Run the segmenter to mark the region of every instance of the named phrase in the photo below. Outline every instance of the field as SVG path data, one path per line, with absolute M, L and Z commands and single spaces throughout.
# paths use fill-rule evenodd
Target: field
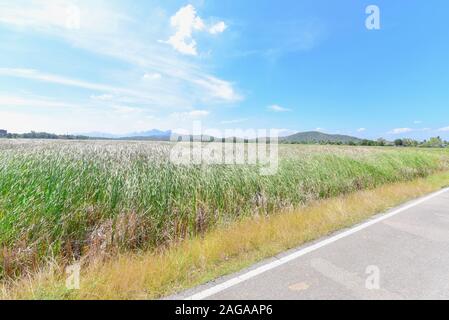
M 444 149 L 414 149 L 402 148 L 280 145 L 279 171 L 275 175 L 261 176 L 256 165 L 201 165 L 179 166 L 171 163 L 168 155 L 173 144 L 155 142 L 59 141 L 0 140 L 0 279 L 8 281 L 33 272 L 50 263 L 65 265 L 81 259 L 85 262 L 106 260 L 127 252 L 135 253 L 162 250 L 217 229 L 225 228 L 233 223 L 254 217 L 269 217 L 281 211 L 307 206 L 317 200 L 331 198 L 392 183 L 409 181 L 449 169 L 449 151 Z

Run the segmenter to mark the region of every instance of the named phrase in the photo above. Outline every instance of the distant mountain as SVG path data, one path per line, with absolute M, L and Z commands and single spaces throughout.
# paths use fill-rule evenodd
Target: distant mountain
M 314 131 L 309 132 L 302 132 L 291 135 L 286 137 L 280 138 L 281 143 L 282 142 L 310 143 L 329 142 L 336 143 L 340 142 L 345 144 L 352 142 L 356 143 L 360 143 L 362 140 L 358 138 L 346 135 L 330 134 Z
M 136 132 L 125 135 L 124 137 L 169 137 L 172 135 L 172 131 L 170 130 L 166 131 L 156 130 L 158 129 L 154 129 L 152 130 L 140 132 Z
M 362 139 L 346 135 L 330 134 L 320 132 L 312 131 L 310 132 L 303 132 L 284 137 L 279 138 L 279 142 L 290 143 L 315 143 L 326 142 L 347 144 L 351 142 L 358 143 L 362 142 Z M 126 139 L 135 140 L 162 141 L 170 141 L 173 131 L 169 130 L 165 131 L 154 129 L 148 131 L 128 133 L 130 134 L 117 135 L 99 132 L 84 133 L 81 135 L 93 138 L 107 139 L 128 140 Z M 222 139 L 208 136 L 196 136 L 186 135 L 188 136 L 179 135 L 177 140 L 190 140 L 197 141 L 201 140 L 206 141 L 222 141 Z M 249 141 L 254 141 L 254 139 L 250 139 Z
M 117 136 L 112 134 L 101 132 L 87 132 L 85 133 L 78 133 L 81 135 L 86 136 L 92 138 L 110 139 L 116 139 L 117 137 Z
M 173 131 L 163 131 L 154 129 L 148 131 L 128 133 L 129 134 L 113 134 L 101 132 L 93 132 L 83 133 L 82 135 L 93 138 L 112 139 L 124 139 L 131 138 L 141 140 L 169 140 L 169 139 Z

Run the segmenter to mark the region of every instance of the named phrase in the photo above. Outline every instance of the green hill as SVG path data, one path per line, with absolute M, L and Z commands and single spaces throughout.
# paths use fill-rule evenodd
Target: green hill
M 294 134 L 286 137 L 280 138 L 280 142 L 287 142 L 294 143 L 292 142 L 301 143 L 312 143 L 329 142 L 336 143 L 340 142 L 345 144 L 350 142 L 359 143 L 363 140 L 355 137 L 345 135 L 331 134 L 321 133 L 323 132 L 310 131 L 312 132 L 303 132 Z

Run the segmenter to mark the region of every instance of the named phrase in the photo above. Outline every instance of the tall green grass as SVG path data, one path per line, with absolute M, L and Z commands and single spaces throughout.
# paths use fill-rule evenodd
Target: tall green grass
M 357 147 L 281 146 L 281 156 L 278 173 L 272 176 L 260 176 L 258 167 L 249 165 L 177 166 L 169 161 L 170 144 L 142 142 L 19 142 L 0 142 L 0 277 L 18 275 L 39 266 L 46 259 L 69 261 L 83 257 L 91 258 L 108 255 L 123 250 L 141 250 L 157 248 L 193 235 L 200 234 L 213 227 L 250 215 L 268 215 L 282 208 L 298 206 L 316 199 L 326 198 L 362 189 L 373 188 L 383 184 L 423 177 L 448 167 L 449 152 L 444 151 L 429 151 L 414 149 L 365 148 Z

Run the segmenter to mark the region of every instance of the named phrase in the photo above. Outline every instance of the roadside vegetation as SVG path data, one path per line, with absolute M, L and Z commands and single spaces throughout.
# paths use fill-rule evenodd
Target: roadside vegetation
M 214 268 L 221 272 L 236 268 L 241 254 L 250 254 L 242 262 L 247 263 L 351 224 L 391 204 L 387 201 L 369 208 L 358 207 L 353 216 L 349 207 L 333 207 L 330 201 L 325 211 L 329 216 L 309 213 L 310 220 L 298 218 L 302 226 L 270 224 L 281 219 L 280 212 L 301 212 L 325 199 L 336 198 L 353 193 L 426 177 L 449 169 L 449 152 L 444 149 L 380 148 L 340 146 L 303 146 L 281 145 L 279 169 L 275 176 L 260 176 L 258 167 L 249 165 L 177 166 L 169 161 L 170 143 L 101 141 L 46 141 L 4 140 L 0 143 L 0 275 L 6 297 L 10 286 L 31 275 L 50 274 L 51 285 L 61 285 L 57 280 L 65 266 L 79 260 L 91 273 L 84 275 L 86 292 L 70 293 L 68 297 L 95 298 L 94 293 L 103 288 L 102 298 L 108 297 L 106 291 L 111 290 L 111 296 L 120 298 L 157 297 L 216 275 Z M 107 277 L 118 276 L 124 272 L 134 274 L 133 268 L 146 268 L 150 266 L 158 271 L 139 272 L 130 280 L 129 289 L 123 281 L 114 288 L 107 288 Z M 391 198 L 392 204 L 436 187 L 439 182 L 434 185 Z M 203 255 L 203 245 L 215 250 L 212 258 Z M 120 269 L 128 260 L 137 263 L 130 269 Z M 68 293 L 58 287 L 55 294 L 61 298 Z M 210 236 L 218 242 L 205 242 Z M 138 281 L 144 287 L 134 288 Z M 44 290 L 45 296 L 52 294 Z
M 98 261 L 82 267 L 79 290 L 70 290 L 66 288 L 66 276 L 62 267 L 54 262 L 33 275 L 0 285 L 0 299 L 154 299 L 166 297 L 170 295 L 242 269 L 264 259 L 366 220 L 373 215 L 410 200 L 440 189 L 449 186 L 449 173 L 440 173 L 424 178 L 386 185 L 370 190 L 360 191 L 330 199 L 318 200 L 292 210 L 284 210 L 270 216 L 247 217 L 223 227 L 206 232 L 203 236 L 190 238 L 161 250 L 119 254 L 113 259 Z

